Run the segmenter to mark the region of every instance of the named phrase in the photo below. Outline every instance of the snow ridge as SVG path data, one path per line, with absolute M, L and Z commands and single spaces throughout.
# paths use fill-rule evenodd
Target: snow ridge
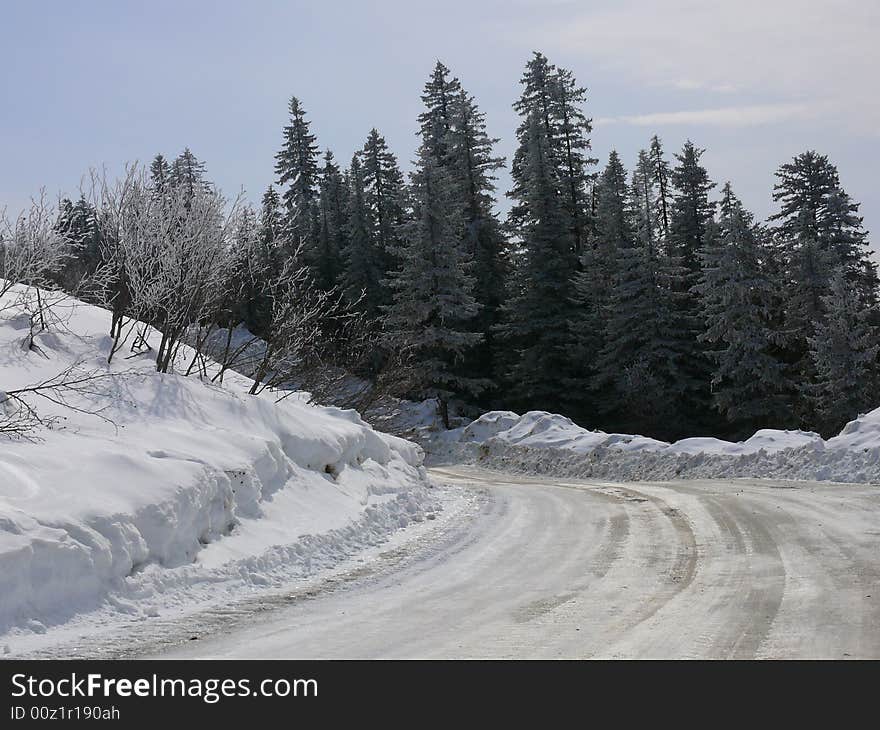
M 485 414 L 467 426 L 437 437 L 428 446 L 433 461 L 465 461 L 515 473 L 546 474 L 575 478 L 595 478 L 625 481 L 713 478 L 765 478 L 863 483 L 880 483 L 880 408 L 848 423 L 839 436 L 826 440 L 811 432 L 763 429 L 745 441 L 734 443 L 712 438 L 689 438 L 671 444 L 642 436 L 604 433 L 581 428 L 562 415 L 533 411 L 520 416 L 509 411 L 496 411 Z
M 110 313 L 64 296 L 54 310 L 65 318 L 37 337 L 38 350 L 22 347 L 22 316 L 14 300 L 0 305 L 0 389 L 7 392 L 48 379 L 67 367 L 109 375 L 85 390 L 65 396 L 75 411 L 59 403 L 39 402 L 40 415 L 61 419 L 51 428 L 40 430 L 37 441 L 0 440 L 0 631 L 41 631 L 85 612 L 98 611 L 151 616 L 167 608 L 215 598 L 218 587 L 231 591 L 279 584 L 334 564 L 360 550 L 387 540 L 391 533 L 440 509 L 422 467 L 423 451 L 413 443 L 374 431 L 356 412 L 312 406 L 294 397 L 275 403 L 277 395 L 247 396 L 248 378 L 229 372 L 222 387 L 205 379 L 156 373 L 152 355 L 121 352 L 110 366 L 106 364 Z M 193 355 L 183 347 L 179 358 L 185 362 Z

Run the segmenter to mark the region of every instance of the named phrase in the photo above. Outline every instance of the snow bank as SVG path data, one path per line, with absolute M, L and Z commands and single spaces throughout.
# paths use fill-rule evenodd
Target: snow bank
M 107 366 L 109 313 L 65 297 L 55 309 L 59 319 L 27 349 L 29 316 L 10 299 L 0 303 L 0 389 L 7 392 L 51 378 L 68 366 L 106 376 L 89 384 L 85 390 L 64 395 L 69 407 L 35 398 L 41 416 L 63 419 L 55 427 L 38 432 L 39 441 L 14 441 L 0 437 L 0 631 L 23 626 L 35 631 L 110 602 L 124 611 L 137 612 L 164 593 L 232 574 L 248 585 L 261 586 L 329 565 L 366 546 L 380 543 L 391 533 L 437 508 L 427 484 L 419 446 L 372 430 L 354 411 L 314 407 L 292 398 L 276 404 L 273 397 L 247 396 L 248 379 L 231 372 L 222 387 L 195 378 L 155 373 L 152 353 L 133 355 L 125 348 Z M 192 353 L 184 347 L 180 358 L 185 361 Z
M 535 411 L 520 416 L 508 411 L 489 412 L 465 427 L 448 432 L 428 445 L 434 460 L 471 460 L 495 468 L 525 473 L 548 473 L 573 477 L 593 477 L 620 480 L 695 478 L 735 478 L 740 477 L 827 480 L 845 482 L 880 482 L 880 408 L 849 423 L 839 435 L 826 441 L 814 432 L 761 429 L 747 440 L 735 443 L 714 438 L 691 438 L 669 443 L 641 436 L 590 431 L 557 414 Z

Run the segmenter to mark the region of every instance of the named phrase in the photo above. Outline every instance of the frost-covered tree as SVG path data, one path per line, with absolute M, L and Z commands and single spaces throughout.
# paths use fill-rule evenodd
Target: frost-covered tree
M 713 406 L 725 417 L 735 435 L 745 437 L 764 427 L 792 427 L 792 397 L 795 389 L 787 376 L 785 365 L 779 357 L 779 333 L 775 331 L 776 284 L 770 277 L 768 266 L 770 252 L 763 242 L 762 233 L 727 183 L 723 189 L 718 224 L 701 255 L 702 265 L 698 287 L 705 329 L 701 338 L 709 347 L 709 356 L 713 364 L 711 383 Z
M 390 282 L 394 301 L 387 307 L 384 324 L 389 348 L 410 352 L 418 365 L 418 380 L 412 394 L 424 398 L 438 398 L 444 423 L 449 426 L 448 402 L 451 397 L 465 393 L 477 393 L 486 383 L 461 372 L 459 366 L 466 352 L 480 341 L 481 334 L 469 331 L 469 323 L 480 309 L 473 296 L 474 281 L 469 258 L 459 235 L 460 221 L 455 188 L 445 168 L 439 164 L 429 143 L 421 147 L 416 171 L 413 175 L 411 194 L 413 205 L 412 217 L 403 227 L 404 240 L 398 254 L 402 266 L 392 274 Z
M 113 311 L 111 358 L 126 339 L 125 320 L 133 327 L 142 322 L 157 329 L 162 335 L 155 353 L 157 370 L 168 373 L 175 368 L 181 344 L 190 327 L 206 321 L 216 321 L 218 309 L 227 294 L 224 288 L 228 271 L 232 233 L 238 222 L 240 200 L 231 204 L 212 188 L 182 184 L 170 186 L 166 196 L 156 196 L 145 171 L 137 166 L 130 166 L 123 179 L 110 183 L 105 180 L 96 181 L 97 206 L 101 212 L 102 256 L 110 273 L 102 303 Z
M 815 332 L 809 339 L 809 354 L 815 373 L 815 381 L 809 388 L 808 392 L 818 417 L 818 427 L 826 437 L 837 433 L 846 422 L 877 406 L 880 381 L 878 367 L 878 354 L 880 347 L 877 327 L 871 325 L 858 290 L 847 277 L 847 272 L 842 269 L 832 276 L 827 294 L 821 298 L 825 317 L 815 325 Z
M 33 200 L 29 209 L 14 218 L 8 217 L 5 210 L 0 210 L 0 298 L 8 294 L 16 285 L 27 294 L 30 289 L 37 289 L 37 302 L 39 306 L 39 288 L 54 288 L 70 255 L 69 243 L 57 225 L 53 208 L 49 204 L 44 192 Z

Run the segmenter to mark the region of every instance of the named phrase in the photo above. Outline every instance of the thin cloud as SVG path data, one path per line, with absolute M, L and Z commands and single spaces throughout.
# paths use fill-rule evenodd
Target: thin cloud
M 768 105 L 735 106 L 719 108 L 648 113 L 646 114 L 599 118 L 593 123 L 597 126 L 607 126 L 617 124 L 652 127 L 683 125 L 706 125 L 722 127 L 744 127 L 771 124 L 797 119 L 809 118 L 815 115 L 816 109 L 804 104 L 776 104 Z
M 875 136 L 880 125 L 880 95 L 872 93 L 880 60 L 880 45 L 875 41 L 880 24 L 880 2 L 869 0 L 746 0 L 732 3 L 709 0 L 616 0 L 613 4 L 600 0 L 589 4 L 589 10 L 549 19 L 544 27 L 528 29 L 530 46 L 542 41 L 640 83 L 697 93 L 727 92 L 748 94 L 752 104 L 756 95 L 783 103 L 818 97 L 837 103 L 822 105 L 822 120 L 855 133 Z M 765 115 L 752 111 L 759 119 Z

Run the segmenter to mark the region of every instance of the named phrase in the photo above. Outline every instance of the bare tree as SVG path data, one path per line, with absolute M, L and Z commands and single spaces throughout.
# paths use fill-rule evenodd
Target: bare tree
M 130 165 L 122 179 L 109 183 L 104 176 L 93 173 L 92 178 L 105 241 L 103 255 L 111 272 L 102 302 L 112 311 L 111 335 L 113 342 L 109 358 L 126 342 L 138 322 L 146 323 L 159 332 L 160 342 L 156 351 L 156 369 L 167 373 L 173 368 L 185 334 L 194 325 L 214 322 L 227 294 L 225 287 L 230 266 L 230 234 L 238 219 L 241 197 L 231 203 L 213 189 L 166 186 L 160 192 L 151 188 L 144 170 L 136 165 Z M 136 342 L 146 347 L 146 333 L 141 329 Z
M 21 298 L 27 296 L 35 289 L 38 302 L 42 297 L 41 289 L 52 288 L 52 276 L 60 271 L 68 254 L 64 240 L 54 228 L 54 215 L 43 190 L 40 195 L 32 201 L 30 208 L 13 220 L 8 217 L 5 208 L 0 214 L 0 308 L 17 306 Z M 18 297 L 7 296 L 14 290 L 18 293 Z

